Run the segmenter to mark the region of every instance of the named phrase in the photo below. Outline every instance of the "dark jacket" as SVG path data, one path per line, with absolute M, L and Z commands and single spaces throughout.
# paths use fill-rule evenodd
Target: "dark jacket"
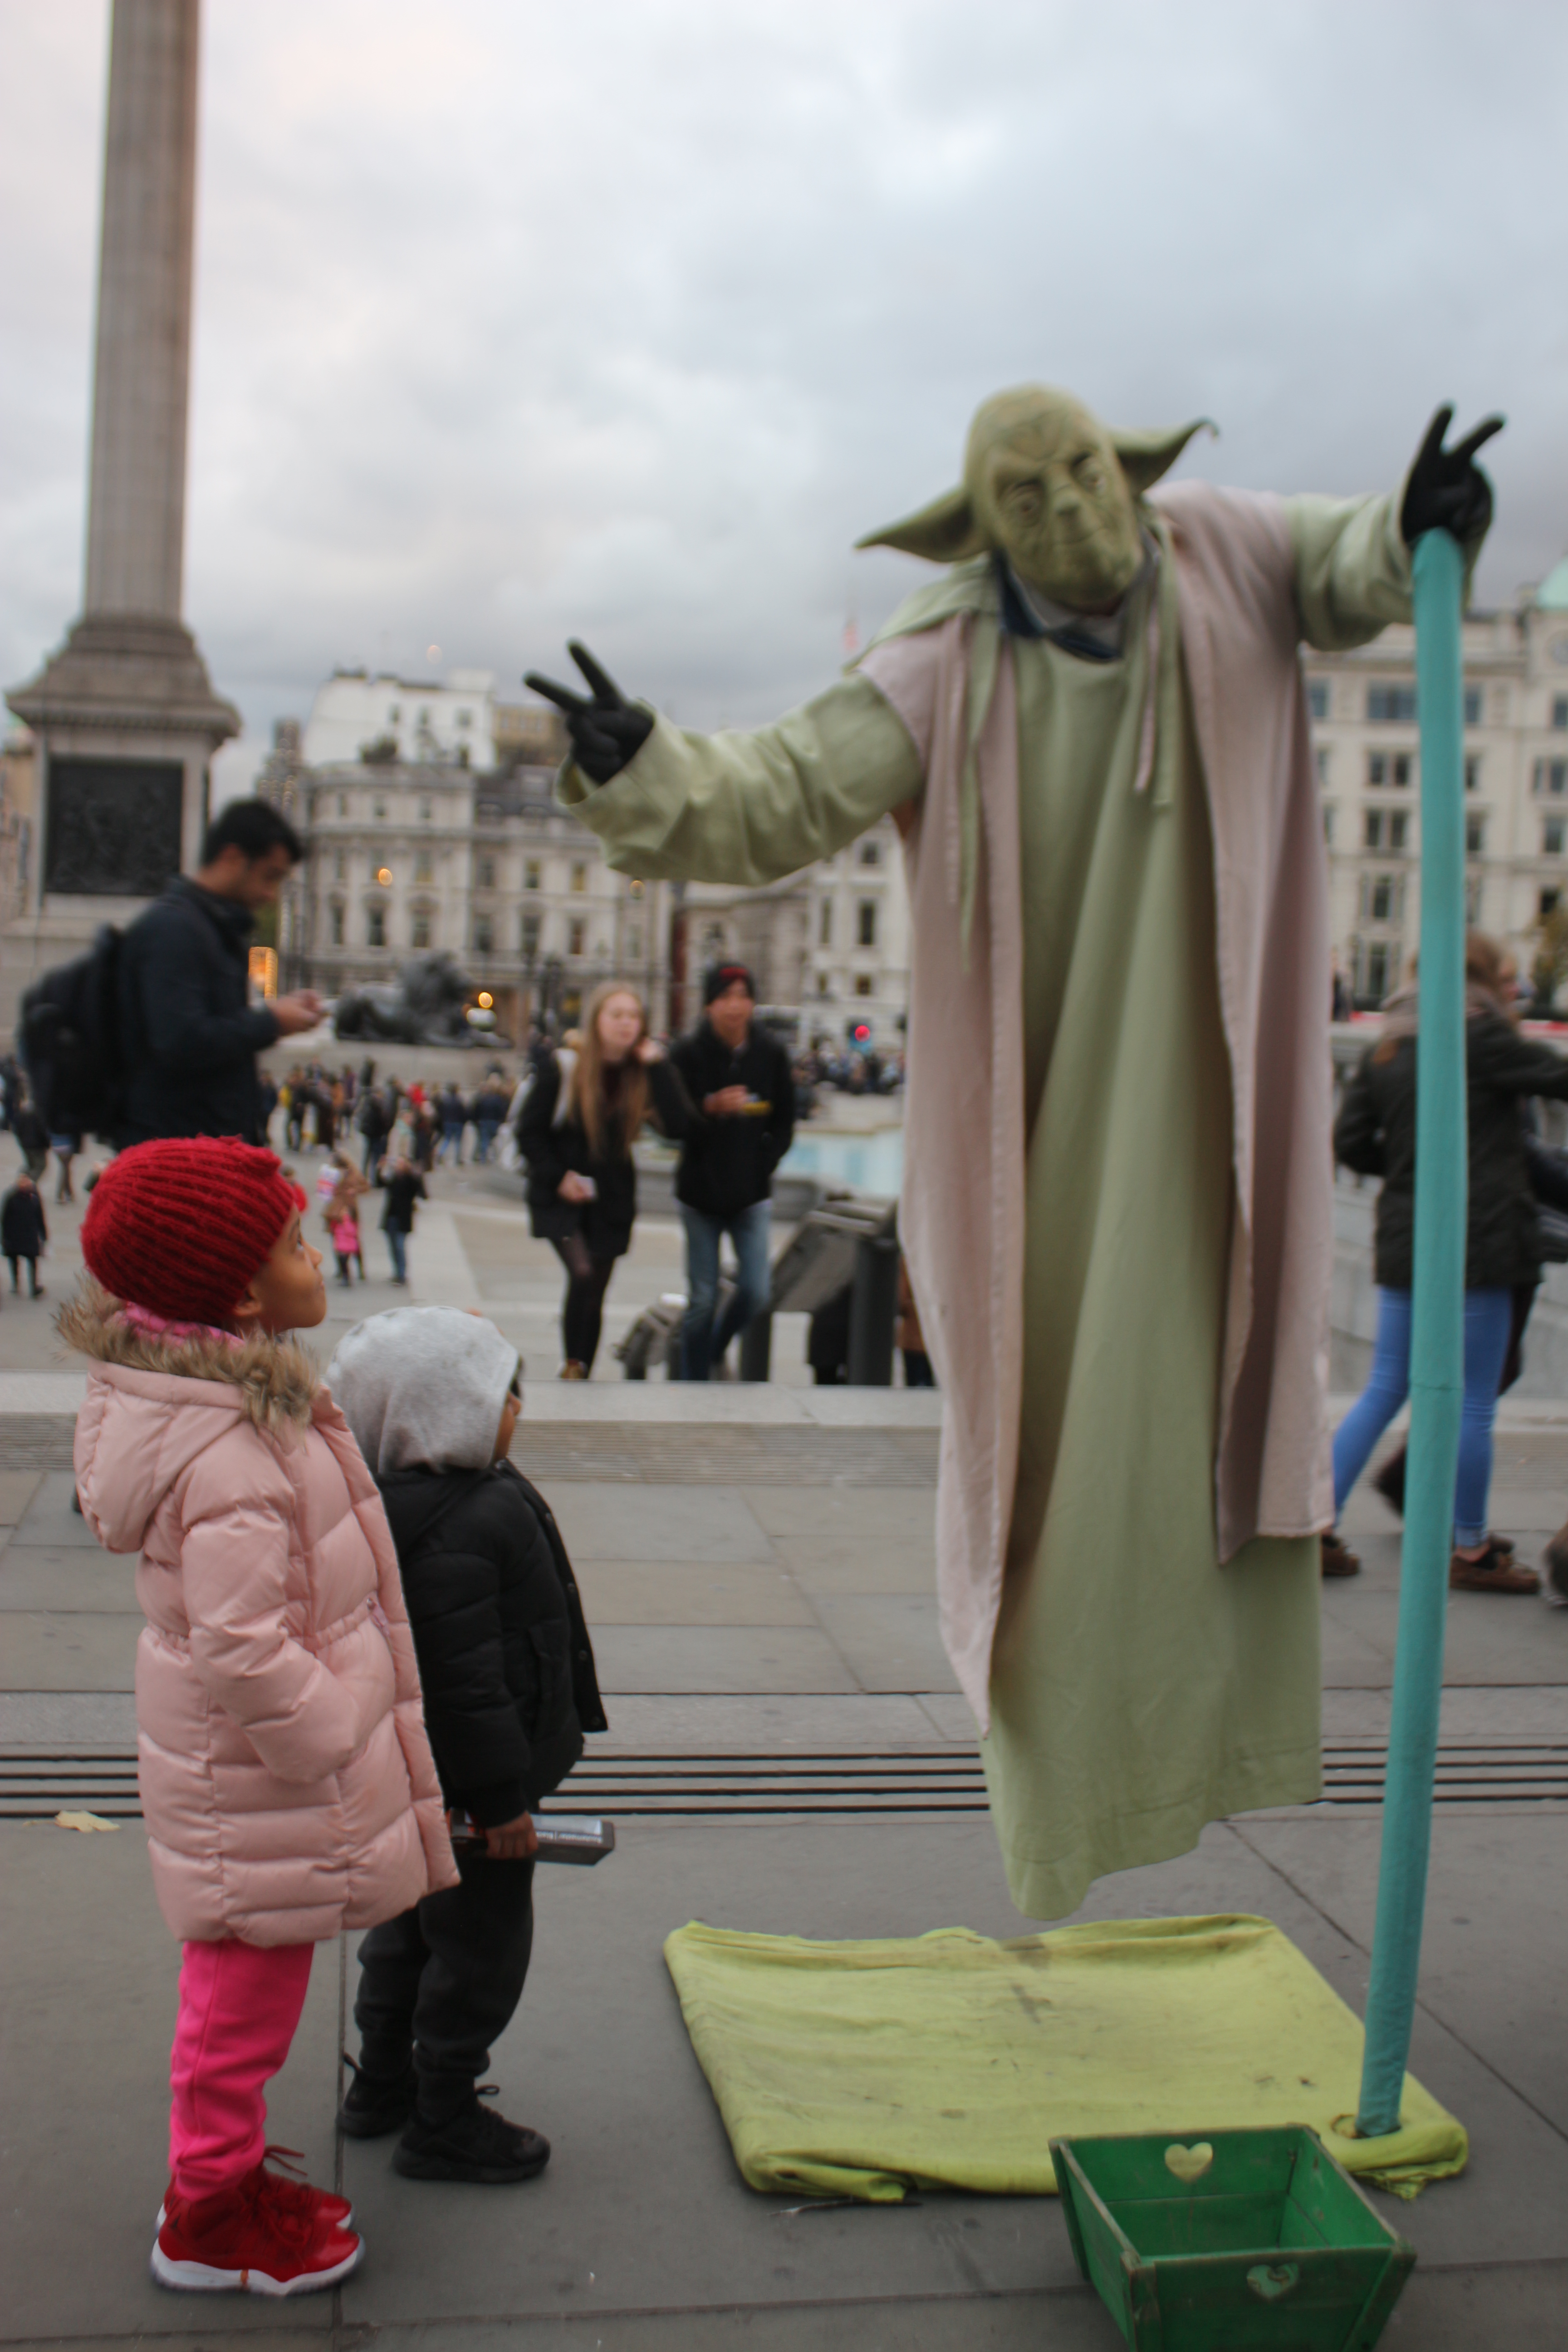
M 528 1164 L 527 1198 L 534 1235 L 558 1241 L 580 1234 L 592 1255 L 602 1258 L 617 1257 L 628 1249 L 637 1211 L 637 1174 L 634 1158 L 621 1147 L 621 1120 L 613 1111 L 606 1124 L 604 1150 L 595 1157 L 580 1119 L 572 1114 L 556 1120 L 563 1074 L 561 1061 L 552 1058 L 539 1069 L 518 1118 L 518 1145 Z M 652 1120 L 665 1135 L 676 1139 L 688 1132 L 692 1110 L 668 1057 L 647 1065 Z M 559 1185 L 568 1171 L 593 1178 L 596 1197 L 586 1202 L 568 1202 L 560 1197 Z
M 380 1483 L 397 1553 L 420 1671 L 425 1718 L 446 1802 L 466 1808 L 482 1826 L 494 1826 L 533 1808 L 564 1780 L 583 1752 L 584 1732 L 607 1729 L 578 1591 L 563 1544 L 544 1499 L 507 1463 L 481 1472 L 398 1470 Z
M 421 1175 L 412 1171 L 405 1173 L 395 1172 L 386 1179 L 381 1230 L 395 1229 L 406 1234 L 413 1231 L 416 1203 L 428 1198 Z
M 675 1187 L 680 1202 L 710 1215 L 727 1218 L 769 1196 L 773 1171 L 789 1148 L 795 1125 L 795 1091 L 789 1055 L 778 1038 L 754 1021 L 740 1053 L 732 1054 L 705 1016 L 695 1030 L 677 1042 L 669 1055 L 693 1107 Z M 711 1118 L 703 1114 L 701 1104 L 712 1094 L 736 1085 L 744 1086 L 760 1107 L 740 1117 Z
M 48 1236 L 42 1198 L 35 1186 L 25 1191 L 16 1185 L 6 1192 L 0 1205 L 0 1255 L 37 1258 Z
M 1468 1196 L 1466 1289 L 1510 1288 L 1537 1282 L 1542 1263 L 1537 1216 L 1527 1165 L 1522 1106 L 1532 1096 L 1568 1098 L 1568 1062 L 1552 1049 L 1525 1038 L 1500 1014 L 1487 1013 L 1467 1023 L 1467 1080 L 1468 1127 Z M 1384 1178 L 1375 1214 L 1374 1279 L 1383 1288 L 1412 1288 L 1417 1041 L 1412 1036 L 1400 1039 L 1388 1059 L 1379 1062 L 1377 1045 L 1364 1056 L 1347 1091 L 1333 1131 L 1336 1160 L 1360 1173 Z
M 247 908 L 214 896 L 182 876 L 127 930 L 120 952 L 121 1037 L 126 1082 L 126 1114 L 116 1141 L 122 1145 L 156 1138 L 235 1134 L 252 1143 L 264 1140 L 255 1056 L 280 1034 L 271 1009 L 248 1003 L 247 964 L 253 918 Z

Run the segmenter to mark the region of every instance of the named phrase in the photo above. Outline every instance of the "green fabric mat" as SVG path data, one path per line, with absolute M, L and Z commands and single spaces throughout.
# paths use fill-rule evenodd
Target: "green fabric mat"
M 1309 2124 L 1345 2168 L 1405 2197 L 1465 2167 L 1466 2131 L 1408 2075 L 1399 2133 L 1373 2142 L 1352 2137 L 1363 2043 L 1362 2025 L 1292 1943 L 1268 1920 L 1240 1915 L 1088 1924 L 1002 1943 L 953 1928 L 908 1939 L 829 1943 L 721 1931 L 694 1922 L 669 1936 L 664 1949 L 694 2048 L 714 2094 L 742 2175 L 753 2189 L 895 2201 L 921 2185 L 1005 2194 L 1054 2193 L 1049 2138 L 1161 2130 L 1195 2141 L 1212 2129 Z

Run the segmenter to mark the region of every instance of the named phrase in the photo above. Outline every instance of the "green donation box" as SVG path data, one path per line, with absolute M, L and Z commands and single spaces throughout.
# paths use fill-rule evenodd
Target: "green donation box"
M 1109 2308 L 1133 2352 L 1368 2352 L 1379 2337 L 1415 2261 L 1414 2249 L 1393 2231 L 1309 2127 L 1215 2131 L 1188 2144 L 1161 2134 L 1052 2140 L 1051 2152 L 1072 2247 L 1081 2271 Z

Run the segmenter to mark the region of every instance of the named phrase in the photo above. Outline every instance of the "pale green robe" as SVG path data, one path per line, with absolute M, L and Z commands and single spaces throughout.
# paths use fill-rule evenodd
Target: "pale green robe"
M 1032 1917 L 1064 1916 L 1098 1875 L 1189 1851 L 1205 1822 L 1239 1810 L 1313 1800 L 1320 1790 L 1317 1538 L 1257 1538 L 1221 1568 L 1214 1521 L 1216 1413 L 1232 1194 L 1230 1078 L 1218 1011 L 1211 848 L 1205 792 L 1183 679 L 1179 753 L 1161 757 L 1158 792 L 1132 791 L 1147 656 L 1141 598 L 1130 613 L 1124 658 L 1093 665 L 1038 641 L 1011 640 L 1017 690 L 1027 1142 L 1025 1336 L 1018 1481 L 984 1753 L 992 1805 L 1015 1902 Z M 630 769 L 597 791 L 568 767 L 561 794 L 601 835 L 616 866 L 641 874 L 762 885 L 832 853 L 921 787 L 921 766 L 903 724 L 868 679 L 853 675 L 775 726 L 752 735 L 684 736 L 662 721 Z M 1407 608 L 1408 572 L 1386 502 L 1289 501 L 1302 632 L 1319 646 L 1362 642 Z M 902 625 L 928 625 L 956 606 L 941 585 L 912 602 Z

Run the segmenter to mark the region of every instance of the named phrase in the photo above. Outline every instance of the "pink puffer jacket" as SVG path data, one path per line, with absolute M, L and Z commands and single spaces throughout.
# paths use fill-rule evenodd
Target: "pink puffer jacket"
M 87 1292 L 60 1317 L 67 1341 L 97 1360 L 75 1433 L 75 1470 L 85 1519 L 110 1551 L 141 1551 L 136 1591 L 148 1622 L 139 1639 L 136 1678 L 140 1778 L 157 1896 L 168 1927 L 181 1940 L 237 1939 L 262 1946 L 327 1939 L 392 1916 L 457 1878 L 422 1716 L 417 1672 L 394 1547 L 376 1490 L 344 1420 L 301 1349 L 262 1338 L 235 1347 L 218 1335 L 153 1336 L 130 1328 L 102 1293 Z

